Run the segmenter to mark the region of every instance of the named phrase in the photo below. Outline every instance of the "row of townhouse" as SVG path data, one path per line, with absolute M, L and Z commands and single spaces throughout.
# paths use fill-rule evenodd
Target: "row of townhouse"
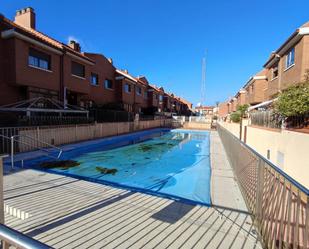
M 227 116 L 230 113 L 236 111 L 237 106 L 247 104 L 251 106 L 260 105 L 265 102 L 265 105 L 270 100 L 274 99 L 278 93 L 290 86 L 304 81 L 308 75 L 309 65 L 309 21 L 296 30 L 275 52 L 272 52 L 268 60 L 263 66 L 263 70 L 250 78 L 241 89 L 237 92 L 235 96 L 224 102 L 219 104 L 219 116 L 223 118 Z
M 192 108 L 192 104 L 172 94 L 165 92 L 163 88 L 154 86 L 149 83 L 146 77 L 134 77 L 125 70 L 120 70 L 115 67 L 112 60 L 107 58 L 102 54 L 82 52 L 80 44 L 75 41 L 71 41 L 67 44 L 62 43 L 36 30 L 36 17 L 33 9 L 29 7 L 16 12 L 15 20 L 12 21 L 0 14 L 0 66 L 1 70 L 0 77 L 0 106 L 38 97 L 43 97 L 60 100 L 64 103 L 74 105 L 86 107 L 103 106 L 117 106 L 129 112 L 139 113 L 145 111 L 153 110 L 153 112 L 172 112 L 185 114 Z

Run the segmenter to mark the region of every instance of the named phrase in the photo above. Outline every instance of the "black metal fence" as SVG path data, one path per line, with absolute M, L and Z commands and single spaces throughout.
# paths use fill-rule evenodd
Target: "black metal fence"
M 132 113 L 124 111 L 109 110 L 99 109 L 92 109 L 91 111 L 90 109 L 89 116 L 92 118 L 97 122 L 132 122 L 134 119 L 134 113 Z
M 134 114 L 126 111 L 108 110 L 94 109 L 89 111 L 88 117 L 85 115 L 78 115 L 80 114 L 72 115 L 67 115 L 63 114 L 62 116 L 56 113 L 55 114 L 45 113 L 39 115 L 37 114 L 33 114 L 30 116 L 26 116 L 25 114 L 17 113 L 0 113 L 0 127 L 4 127 L 13 126 L 17 127 L 26 126 L 31 126 L 54 125 L 67 125 L 84 124 L 88 124 L 96 122 L 132 122 L 134 119 Z M 153 116 L 152 118 L 147 119 L 150 120 L 154 120 Z
M 20 117 L 20 118 L 18 122 L 18 126 L 28 126 L 49 125 L 59 125 L 80 124 L 94 123 L 94 118 L 92 117 L 70 116 L 61 116 L 63 117 L 57 116 L 33 116 L 29 117 L 25 116 Z

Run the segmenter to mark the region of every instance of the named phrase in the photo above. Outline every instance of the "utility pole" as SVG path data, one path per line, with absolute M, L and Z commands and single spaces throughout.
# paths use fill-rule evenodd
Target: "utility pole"
M 206 92 L 206 53 L 204 58 L 203 56 L 202 63 L 202 72 L 201 89 L 201 102 L 200 100 L 201 106 L 203 106 L 205 102 Z

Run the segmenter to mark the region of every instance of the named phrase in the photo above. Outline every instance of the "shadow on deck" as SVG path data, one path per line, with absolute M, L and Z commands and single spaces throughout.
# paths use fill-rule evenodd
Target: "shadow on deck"
M 15 184 L 11 186 L 6 185 L 5 194 L 5 204 L 11 207 L 28 212 L 31 216 L 23 221 L 9 215 L 6 216 L 6 224 L 55 248 L 131 248 L 206 248 L 260 248 L 249 214 L 241 210 L 226 207 L 207 207 L 190 205 L 162 198 L 109 187 L 98 184 L 50 174 L 44 174 L 31 170 L 26 170 L 10 176 Z M 17 185 L 16 178 L 22 179 Z

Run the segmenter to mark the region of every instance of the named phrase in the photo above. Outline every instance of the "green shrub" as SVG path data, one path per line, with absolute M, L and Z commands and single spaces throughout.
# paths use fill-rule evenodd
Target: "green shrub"
M 233 121 L 231 122 L 238 123 L 239 123 L 241 119 L 241 113 L 239 111 L 235 111 L 237 112 L 234 112 L 230 114 L 230 119 Z
M 246 115 L 246 113 L 248 109 L 249 105 L 247 104 L 243 104 L 245 105 L 241 105 L 237 107 L 237 111 L 240 113 L 241 117 L 245 117 Z
M 278 98 L 274 105 L 276 113 L 277 113 L 285 117 L 288 117 L 301 115 L 305 114 L 309 112 L 309 82 L 304 82 L 306 83 L 302 83 L 295 85 L 294 85 L 288 88 L 278 95 Z

